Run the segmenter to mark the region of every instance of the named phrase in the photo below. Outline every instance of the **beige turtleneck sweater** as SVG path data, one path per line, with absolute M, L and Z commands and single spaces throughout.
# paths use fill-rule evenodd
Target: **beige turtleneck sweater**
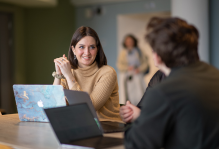
M 94 107 L 101 122 L 102 121 L 115 121 L 122 122 L 122 121 L 119 114 L 120 105 L 119 104 L 119 99 L 118 88 L 117 75 L 115 71 L 111 66 L 105 65 L 100 68 L 99 69 L 96 62 L 94 62 L 91 66 L 83 68 L 78 67 L 78 69 L 74 70 L 72 68 L 72 73 L 75 78 L 77 82 L 75 84 L 70 90 L 75 90 L 88 92 L 92 101 Z M 65 79 L 61 79 L 61 84 L 65 89 L 69 89 L 67 82 Z

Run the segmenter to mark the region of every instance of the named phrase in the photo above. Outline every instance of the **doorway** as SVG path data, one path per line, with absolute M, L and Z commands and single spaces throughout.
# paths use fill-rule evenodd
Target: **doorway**
M 15 102 L 13 93 L 13 89 L 12 87 L 14 82 L 13 71 L 13 62 L 14 58 L 13 53 L 13 14 L 10 13 L 0 12 L 0 109 L 2 113 L 2 114 L 7 113 L 8 114 L 17 112 L 16 111 Z
M 118 43 L 117 47 L 118 51 L 118 56 L 120 52 L 123 48 L 123 45 L 122 45 L 124 38 L 127 34 L 131 34 L 135 36 L 136 37 L 138 41 L 138 46 L 140 50 L 141 48 L 142 53 L 148 57 L 149 68 L 149 72 L 144 76 L 144 80 L 147 85 L 154 74 L 155 74 L 158 69 L 154 65 L 152 57 L 152 50 L 145 40 L 146 31 L 146 27 L 149 21 L 152 17 L 170 17 L 170 12 L 155 12 L 157 13 L 153 13 L 133 14 L 122 14 L 117 16 L 117 37 Z M 125 87 L 121 87 L 124 82 L 123 83 L 122 75 L 118 74 L 119 78 L 119 92 L 120 104 L 125 104 L 126 100 L 123 96 L 124 89 L 123 88 Z M 139 101 L 141 100 L 139 99 L 135 99 Z M 144 95 L 140 96 L 141 97 Z

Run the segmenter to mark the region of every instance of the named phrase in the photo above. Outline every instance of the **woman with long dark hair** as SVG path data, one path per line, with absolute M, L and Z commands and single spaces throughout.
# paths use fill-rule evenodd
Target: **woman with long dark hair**
M 53 75 L 54 77 L 54 85 L 62 85 L 66 89 L 81 91 L 86 91 L 90 96 L 91 100 L 100 120 L 106 120 L 121 121 L 119 114 L 119 107 L 120 109 L 118 90 L 117 75 L 114 69 L 107 65 L 107 60 L 98 36 L 96 32 L 91 28 L 82 26 L 77 29 L 73 35 L 70 45 L 68 54 L 68 58 L 64 56 L 59 58 L 54 59 L 56 71 Z

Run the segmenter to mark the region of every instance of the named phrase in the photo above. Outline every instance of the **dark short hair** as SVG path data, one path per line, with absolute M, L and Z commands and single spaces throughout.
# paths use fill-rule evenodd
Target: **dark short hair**
M 127 35 L 126 35 L 123 41 L 123 47 L 126 48 L 125 42 L 128 37 L 132 38 L 132 39 L 134 43 L 134 47 L 138 47 L 138 41 L 134 35 L 130 34 L 129 34 Z
M 73 35 L 73 37 L 72 37 L 68 53 L 68 58 L 73 69 L 77 69 L 78 67 L 78 60 L 76 59 L 74 59 L 74 54 L 72 50 L 72 45 L 75 49 L 76 44 L 83 38 L 86 36 L 90 36 L 94 38 L 96 42 L 97 49 L 98 51 L 95 60 L 96 61 L 99 68 L 103 66 L 103 65 L 107 65 L 107 59 L 105 55 L 101 44 L 99 38 L 97 34 L 92 28 L 88 27 L 86 27 L 82 26 L 78 28 Z
M 170 68 L 187 65 L 195 62 L 199 60 L 198 51 L 198 41 L 199 35 L 198 31 L 194 26 L 189 24 L 185 21 L 181 19 L 177 18 L 161 18 L 155 17 L 150 20 L 148 26 L 147 24 L 147 29 L 149 32 L 146 36 L 146 38 L 153 50 L 155 52 L 159 55 L 166 66 Z

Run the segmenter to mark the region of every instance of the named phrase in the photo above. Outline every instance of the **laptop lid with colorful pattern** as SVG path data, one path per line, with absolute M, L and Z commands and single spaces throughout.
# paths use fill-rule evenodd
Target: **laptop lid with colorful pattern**
M 14 94 L 18 112 L 19 117 L 21 121 L 31 121 L 44 122 L 48 122 L 48 119 L 43 109 L 48 108 L 66 106 L 65 98 L 63 88 L 61 85 L 13 85 Z

